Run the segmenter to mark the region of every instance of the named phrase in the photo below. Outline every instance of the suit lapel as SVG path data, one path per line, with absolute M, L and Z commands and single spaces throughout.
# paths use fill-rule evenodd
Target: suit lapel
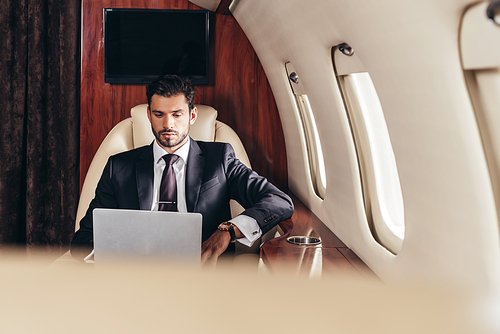
M 138 194 L 139 204 L 139 208 L 142 210 L 150 210 L 152 205 L 154 172 L 153 169 L 154 164 L 153 161 L 153 148 L 151 144 L 139 157 L 136 163 L 136 178 Z
M 205 167 L 205 159 L 201 150 L 197 142 L 191 139 L 190 143 L 190 147 L 186 171 L 186 200 L 187 208 L 188 212 L 193 212 L 196 207 L 202 182 L 203 174 Z

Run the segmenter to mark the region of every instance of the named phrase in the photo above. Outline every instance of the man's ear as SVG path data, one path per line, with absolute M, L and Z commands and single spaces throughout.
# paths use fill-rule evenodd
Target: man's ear
M 191 109 L 190 119 L 190 123 L 192 126 L 195 122 L 197 118 L 198 112 L 197 108 L 195 107 L 193 107 L 192 111 Z
M 147 107 L 147 114 L 149 122 L 151 123 L 151 113 L 149 105 Z

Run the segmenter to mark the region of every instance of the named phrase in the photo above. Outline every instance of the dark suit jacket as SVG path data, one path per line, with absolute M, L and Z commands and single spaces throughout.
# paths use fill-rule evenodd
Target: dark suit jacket
M 255 219 L 264 234 L 281 221 L 290 218 L 293 213 L 293 205 L 290 198 L 265 179 L 248 168 L 236 158 L 231 145 L 225 143 L 199 142 L 191 140 L 186 173 L 186 202 L 188 212 L 195 212 L 203 214 L 202 241 L 206 240 L 216 231 L 219 224 L 231 219 L 229 200 L 235 198 L 245 209 L 244 214 Z M 97 187 L 95 197 L 91 202 L 88 211 L 80 223 L 80 229 L 75 233 L 71 245 L 71 252 L 75 257 L 82 258 L 89 253 L 93 245 L 93 230 L 92 211 L 96 208 L 113 208 L 150 210 L 152 205 L 154 169 L 153 158 L 153 144 L 115 155 L 109 158 Z

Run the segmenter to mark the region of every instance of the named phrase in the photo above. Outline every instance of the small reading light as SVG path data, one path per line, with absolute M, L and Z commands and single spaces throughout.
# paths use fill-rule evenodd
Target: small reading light
M 346 43 L 343 43 L 339 45 L 338 48 L 341 53 L 347 56 L 352 56 L 354 53 L 354 51 L 351 46 Z
M 293 83 L 298 84 L 299 80 L 299 78 L 297 74 L 295 73 L 297 72 L 292 72 L 289 76 L 289 78 Z
M 500 26 L 500 1 L 496 0 L 498 1 L 491 1 L 486 10 L 486 14 L 489 19 L 495 24 Z

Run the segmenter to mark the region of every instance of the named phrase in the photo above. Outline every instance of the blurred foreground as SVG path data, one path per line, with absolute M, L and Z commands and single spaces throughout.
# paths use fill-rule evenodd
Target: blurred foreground
M 492 296 L 485 298 L 464 295 L 459 291 L 438 291 L 422 287 L 388 286 L 375 279 L 344 276 L 335 278 L 330 276 L 315 280 L 295 275 L 276 275 L 263 270 L 258 272 L 254 262 L 220 263 L 215 270 L 198 269 L 179 266 L 128 264 L 96 269 L 91 265 L 72 262 L 53 262 L 45 256 L 19 254 L 2 251 L 0 256 L 1 298 L 0 333 L 234 333 L 499 333 L 498 318 L 500 302 Z

